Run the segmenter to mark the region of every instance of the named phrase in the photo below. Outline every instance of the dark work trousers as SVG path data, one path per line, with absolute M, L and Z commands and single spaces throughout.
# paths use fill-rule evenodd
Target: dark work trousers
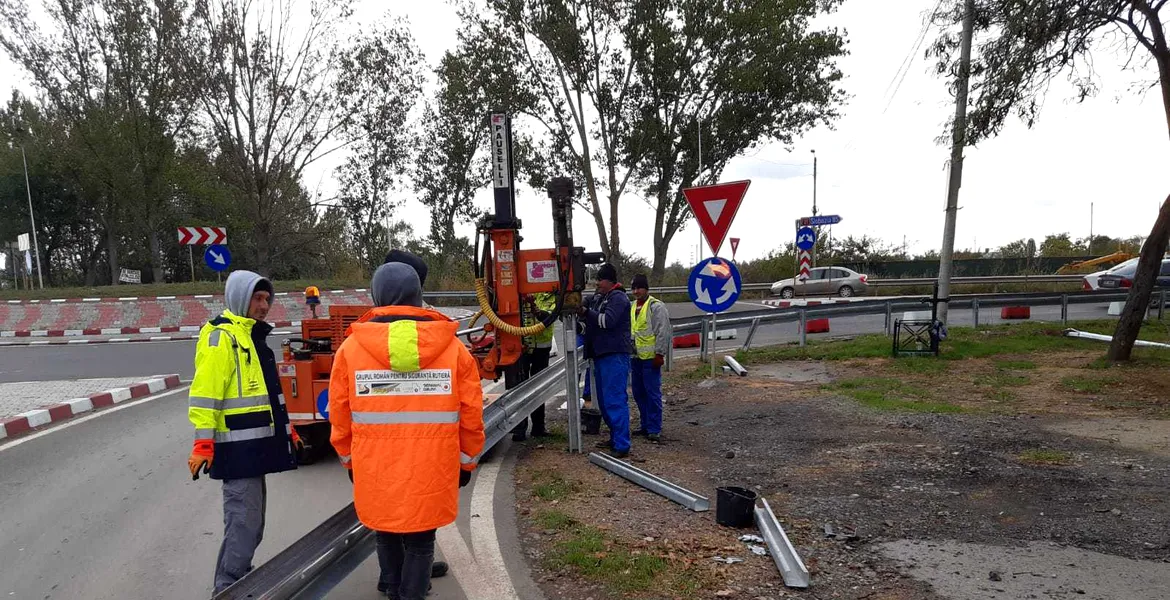
M 633 358 L 631 362 L 631 384 L 633 395 L 639 411 L 640 421 L 640 430 L 650 434 L 660 434 L 662 427 L 662 413 L 663 409 L 661 385 L 662 377 L 661 368 L 654 365 L 653 359 L 645 359 Z
M 523 376 L 522 380 L 527 380 L 548 367 L 551 354 L 551 347 L 532 349 L 531 353 L 525 354 L 521 361 Z M 531 416 L 532 424 L 532 435 L 539 435 L 546 432 L 545 421 L 545 408 L 543 404 L 534 410 Z M 528 428 L 528 419 L 526 418 L 513 429 L 513 433 L 526 433 Z
M 433 562 L 436 530 L 432 529 L 427 531 L 402 534 L 376 531 L 376 548 L 380 569 L 378 589 L 385 592 L 391 598 L 397 600 L 421 600 L 425 598 L 430 587 L 431 571 Z
M 252 570 L 252 561 L 256 550 L 262 541 L 265 522 L 266 500 L 266 489 L 265 478 L 261 477 L 226 480 L 222 483 L 225 534 L 217 559 L 214 583 L 215 592 L 220 593 Z

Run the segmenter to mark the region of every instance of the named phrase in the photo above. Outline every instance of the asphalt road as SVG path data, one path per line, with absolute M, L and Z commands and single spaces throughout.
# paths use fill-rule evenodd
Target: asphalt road
M 186 387 L 158 399 L 126 405 L 38 436 L 0 446 L 0 503 L 4 517 L 0 522 L 0 596 L 27 599 L 80 598 L 113 599 L 136 598 L 209 599 L 214 563 L 222 534 L 221 485 L 205 478 L 193 483 L 186 468 L 191 428 L 186 421 Z M 439 534 L 439 550 L 452 564 L 453 575 L 435 581 L 431 599 L 538 598 L 532 587 L 525 587 L 526 575 L 515 534 L 510 469 L 513 454 L 504 446 L 482 465 L 471 485 L 463 489 L 458 525 Z M 268 477 L 267 529 L 256 559 L 258 565 L 295 541 L 352 500 L 349 481 L 336 461 L 327 460 L 315 465 Z M 377 560 L 372 557 L 329 596 L 344 598 L 376 598 Z

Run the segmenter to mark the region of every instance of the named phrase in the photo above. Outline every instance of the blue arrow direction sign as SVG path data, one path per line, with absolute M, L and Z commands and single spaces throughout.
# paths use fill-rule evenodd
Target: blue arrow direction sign
M 807 251 L 813 248 L 816 242 L 816 231 L 808 226 L 799 228 L 796 235 L 796 245 L 798 249 Z
M 717 313 L 725 311 L 735 304 L 742 290 L 742 282 L 739 271 L 732 262 L 718 257 L 712 257 L 701 262 L 692 269 L 688 282 L 688 293 L 695 306 L 704 312 Z
M 205 262 L 210 269 L 219 272 L 226 270 L 231 263 L 231 255 L 226 246 L 220 245 L 211 245 L 206 248 L 204 255 Z

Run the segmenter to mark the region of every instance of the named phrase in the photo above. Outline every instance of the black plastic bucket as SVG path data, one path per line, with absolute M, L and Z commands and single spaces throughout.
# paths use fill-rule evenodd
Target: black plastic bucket
M 739 487 L 730 486 L 717 488 L 716 522 L 720 525 L 739 528 L 751 526 L 753 522 L 753 513 L 758 494 L 754 491 Z
M 592 410 L 583 410 L 581 414 L 583 429 L 586 434 L 595 435 L 600 434 L 602 419 L 600 412 Z

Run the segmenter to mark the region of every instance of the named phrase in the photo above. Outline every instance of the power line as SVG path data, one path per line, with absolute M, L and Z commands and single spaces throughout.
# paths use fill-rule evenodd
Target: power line
M 941 7 L 943 0 L 938 0 L 933 10 L 924 16 L 922 26 L 913 46 L 900 67 L 887 87 L 886 93 L 890 93 L 890 87 L 893 86 L 893 91 L 890 95 L 884 108 L 882 114 L 886 113 L 897 95 L 910 69 L 913 65 L 931 27 L 934 17 Z

